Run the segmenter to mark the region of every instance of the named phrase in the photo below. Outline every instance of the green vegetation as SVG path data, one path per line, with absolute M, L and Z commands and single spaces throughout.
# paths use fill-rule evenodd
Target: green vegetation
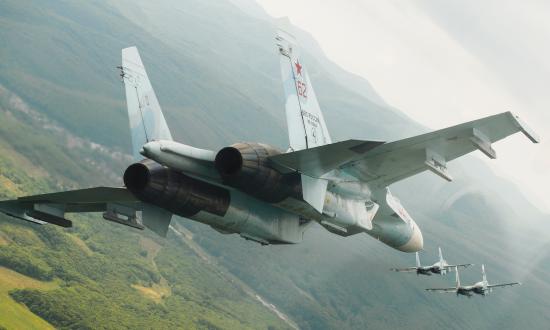
M 0 215 L 0 325 L 10 329 L 33 328 L 50 328 L 49 324 L 61 329 L 85 329 L 142 328 L 147 329 L 200 328 L 219 329 L 286 328 L 290 327 L 236 284 L 229 285 L 221 270 L 212 265 L 207 265 L 177 237 L 172 237 L 166 242 L 155 237 L 147 238 L 149 234 L 107 223 L 96 216 L 74 216 L 75 228 L 65 230 L 51 226 L 38 226 Z M 0 86 L 0 198 L 6 198 L 94 184 L 113 184 L 112 176 L 118 176 L 128 158 L 109 149 L 92 149 L 90 143 L 54 122 L 39 105 L 30 106 L 33 101 Z M 12 85 L 21 83 L 16 77 L 7 78 Z M 30 78 L 22 88 L 26 88 L 35 80 Z M 61 109 L 67 109 L 68 101 L 63 101 Z
M 10 241 L 5 245 L 0 246 L 0 265 L 13 269 L 20 273 L 45 281 L 56 280 L 59 284 L 58 288 L 47 291 L 24 285 L 19 289 L 9 291 L 11 299 L 25 305 L 32 311 L 56 327 L 65 329 L 164 328 L 190 327 L 208 324 L 221 328 L 253 328 L 262 324 L 286 328 L 275 316 L 237 288 L 228 285 L 213 267 L 202 264 L 201 259 L 174 238 L 168 242 L 154 243 L 158 248 L 153 254 L 155 258 L 143 254 L 142 234 L 108 224 L 94 217 L 78 219 L 78 226 L 68 232 L 52 226 L 36 227 L 0 216 L 0 233 Z M 167 294 L 156 300 L 143 295 L 135 287 L 154 288 L 162 283 L 167 287 Z M 5 325 L 13 316 L 2 311 L 0 315 L 0 322 Z
M 9 296 L 9 292 L 14 292 L 13 289 L 24 288 L 32 289 L 37 291 L 45 291 L 54 289 L 58 286 L 56 282 L 41 282 L 6 268 L 0 266 L 0 309 L 2 313 L 11 317 L 2 317 L 0 320 L 0 329 L 53 329 L 52 326 L 31 312 L 23 305 L 17 303 Z
M 25 305 L 32 311 L 54 326 L 67 329 L 164 328 L 190 327 L 208 324 L 221 328 L 253 328 L 261 324 L 285 327 L 279 319 L 248 296 L 234 287 L 228 286 L 213 267 L 201 264 L 201 259 L 174 238 L 163 246 L 149 238 L 147 239 L 158 248 L 150 255 L 141 253 L 147 247 L 140 233 L 104 223 L 96 217 L 78 219 L 78 226 L 68 232 L 52 226 L 36 227 L 0 216 L 0 233 L 10 241 L 0 247 L 0 265 L 37 279 L 47 281 L 54 279 L 60 287 L 47 291 L 41 290 L 34 286 L 21 285 L 21 289 L 10 290 L 11 299 Z M 168 294 L 157 300 L 142 295 L 135 287 L 154 288 L 162 283 L 168 288 Z M 14 316 L 3 310 L 0 314 L 0 322 L 5 325 Z M 9 310 L 20 308 L 12 303 Z

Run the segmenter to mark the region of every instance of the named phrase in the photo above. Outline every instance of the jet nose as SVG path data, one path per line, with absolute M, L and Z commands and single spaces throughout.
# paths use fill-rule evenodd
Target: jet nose
M 417 252 L 423 249 L 423 237 L 421 232 L 419 228 L 416 224 L 414 224 L 413 231 L 413 233 L 409 241 L 405 244 L 398 248 L 400 251 L 407 252 Z

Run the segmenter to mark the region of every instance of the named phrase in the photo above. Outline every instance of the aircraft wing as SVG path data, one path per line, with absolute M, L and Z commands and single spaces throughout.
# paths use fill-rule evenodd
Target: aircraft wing
M 378 141 L 367 141 L 350 139 L 343 141 L 288 153 L 285 153 L 269 157 L 276 169 L 282 173 L 291 173 L 297 171 L 312 177 L 319 178 L 324 174 L 332 170 L 340 167 L 354 160 L 361 159 L 370 150 L 384 144 L 384 142 Z
M 469 264 L 465 264 L 449 265 L 448 265 L 444 267 L 448 270 L 452 270 L 452 269 L 460 267 L 461 268 L 466 268 L 470 266 L 471 266 L 475 265 L 473 264 L 467 263 Z
M 456 293 L 457 290 L 456 287 L 450 287 L 448 288 L 429 288 L 424 290 L 432 292 L 449 293 Z
M 362 159 L 345 164 L 343 168 L 349 173 L 365 181 L 375 181 L 387 185 L 401 180 L 426 170 L 430 170 L 448 181 L 452 180 L 447 171 L 446 162 L 457 158 L 478 149 L 491 158 L 496 158 L 496 154 L 490 144 L 517 132 L 523 132 L 532 142 L 537 143 L 538 139 L 521 121 L 518 117 L 509 112 L 496 115 L 402 140 L 384 144 L 369 151 Z
M 538 143 L 538 138 L 521 121 L 518 117 L 510 112 L 506 112 L 488 117 L 398 141 L 387 143 L 368 151 L 362 159 L 350 162 L 342 166 L 345 171 L 365 181 L 370 182 L 374 181 L 386 185 L 396 182 L 424 171 L 429 170 L 449 181 L 453 180 L 447 171 L 446 163 L 478 149 L 491 158 L 497 158 L 491 144 L 517 132 L 523 132 L 533 143 Z
M 339 169 L 363 181 L 377 183 L 382 187 L 428 170 L 449 181 L 453 180 L 447 171 L 446 163 L 478 149 L 491 158 L 496 158 L 496 154 L 491 144 L 517 132 L 523 132 L 533 143 L 538 143 L 538 137 L 516 116 L 509 112 L 499 114 L 413 137 L 388 143 L 369 141 L 350 140 L 269 157 L 275 168 L 284 173 L 296 171 L 314 178 L 318 178 L 332 170 Z
M 103 212 L 104 219 L 137 228 L 142 229 L 146 226 L 161 236 L 165 236 L 171 219 L 172 214 L 156 207 L 139 201 L 134 195 L 125 188 L 115 187 L 97 187 L 92 188 L 22 197 L 14 200 L 0 201 L 0 212 L 16 218 L 40 224 L 50 223 L 64 227 L 72 227 L 72 221 L 65 218 L 65 213 L 99 212 Z
M 389 269 L 392 271 L 399 272 L 416 272 L 418 268 L 419 267 L 409 267 L 405 268 L 393 268 Z
M 508 286 L 521 285 L 521 283 L 519 282 L 513 282 L 509 283 L 497 284 L 493 284 L 486 286 L 489 288 L 504 287 Z

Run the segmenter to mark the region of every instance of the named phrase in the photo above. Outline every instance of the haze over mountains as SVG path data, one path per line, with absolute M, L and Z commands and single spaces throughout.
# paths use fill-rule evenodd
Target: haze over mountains
M 519 188 L 494 175 L 482 161 L 469 157 L 450 165 L 455 182 L 449 184 L 428 173 L 391 187 L 423 230 L 426 252 L 421 254 L 422 262 L 435 262 L 437 247 L 441 245 L 448 262 L 472 262 L 477 265 L 461 273 L 464 283 L 481 279 L 479 265 L 485 262 L 490 282 L 520 280 L 523 287 L 499 290 L 485 299 L 457 299 L 451 295 L 432 295 L 424 292 L 424 287 L 453 285 L 454 276 L 425 278 L 389 273 L 389 267 L 414 264 L 414 256 L 394 251 L 364 234 L 342 239 L 317 226 L 307 233 L 303 245 L 262 247 L 237 237 L 221 235 L 208 227 L 181 218 L 176 226 L 187 237 L 171 232 L 166 242 L 130 229 L 102 222 L 99 217 L 76 219 L 73 231 L 26 225 L 0 216 L 0 264 L 44 281 L 53 279 L 60 285 L 52 291 L 23 290 L 9 296 L 58 328 L 92 328 L 94 318 L 111 327 L 118 321 L 123 326 L 251 328 L 280 328 L 296 326 L 306 329 L 339 328 L 495 328 L 545 328 L 550 318 L 545 312 L 550 303 L 548 242 L 549 216 L 540 213 L 521 195 Z M 128 163 L 130 145 L 123 90 L 116 71 L 122 47 L 137 45 L 176 140 L 195 146 L 215 149 L 240 141 L 259 141 L 285 148 L 287 144 L 282 88 L 274 39 L 274 21 L 251 2 L 240 0 L 131 1 L 127 0 L 84 3 L 49 1 L 5 1 L 0 4 L 0 137 L 0 192 L 2 197 L 101 184 L 120 185 L 120 175 Z M 303 47 L 304 58 L 334 141 L 350 138 L 391 141 L 426 131 L 421 126 L 382 100 L 368 82 L 332 64 L 307 32 L 296 33 Z M 292 321 L 284 321 L 254 297 L 257 293 Z M 13 260 L 27 261 L 41 271 L 27 272 Z M 113 309 L 95 307 L 95 301 L 113 304 Z M 0 326 L 11 316 L 0 310 Z M 106 291 L 121 291 L 119 299 Z
M 304 0 L 297 2 L 290 0 L 257 0 L 272 15 L 289 17 L 297 25 L 312 33 L 330 58 L 348 70 L 367 78 L 387 101 L 424 125 L 433 129 L 506 110 L 512 111 L 526 121 L 542 137 L 540 145 L 525 145 L 522 137 L 513 137 L 499 147 L 498 156 L 502 161 L 487 163 L 496 172 L 521 186 L 524 193 L 540 208 L 550 214 L 547 198 L 550 193 L 550 185 L 541 185 L 539 181 L 550 182 L 550 142 L 545 136 L 550 129 L 550 98 L 546 88 L 550 83 L 550 46 L 544 41 L 550 39 L 550 24 L 546 16 L 550 9 L 550 3 L 542 1 L 516 2 L 462 0 L 445 2 L 424 0 L 403 3 L 398 0 L 379 1 L 373 0 Z M 519 149 L 523 151 L 521 157 L 516 154 Z

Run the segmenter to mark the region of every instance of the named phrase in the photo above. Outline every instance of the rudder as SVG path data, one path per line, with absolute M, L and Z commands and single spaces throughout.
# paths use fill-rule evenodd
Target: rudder
M 276 40 L 277 45 L 280 55 L 281 72 L 286 100 L 285 99 L 286 116 L 291 150 L 295 151 L 311 148 L 331 143 L 331 139 L 308 74 L 303 64 L 300 59 L 299 52 L 294 36 L 280 28 L 277 33 Z
M 121 74 L 125 87 L 127 105 L 132 142 L 132 153 L 136 161 L 143 159 L 139 152 L 144 144 L 150 141 L 157 140 L 173 140 L 155 93 L 149 80 L 138 51 L 136 47 L 129 47 L 122 49 L 122 59 Z
M 290 147 L 291 152 L 317 147 L 332 143 L 329 134 L 309 77 L 303 64 L 299 58 L 299 51 L 294 36 L 280 28 L 277 33 L 276 41 L 280 56 L 281 71 L 285 95 L 285 107 Z M 318 213 L 322 213 L 328 182 L 322 179 L 308 176 L 301 174 L 303 197 Z

